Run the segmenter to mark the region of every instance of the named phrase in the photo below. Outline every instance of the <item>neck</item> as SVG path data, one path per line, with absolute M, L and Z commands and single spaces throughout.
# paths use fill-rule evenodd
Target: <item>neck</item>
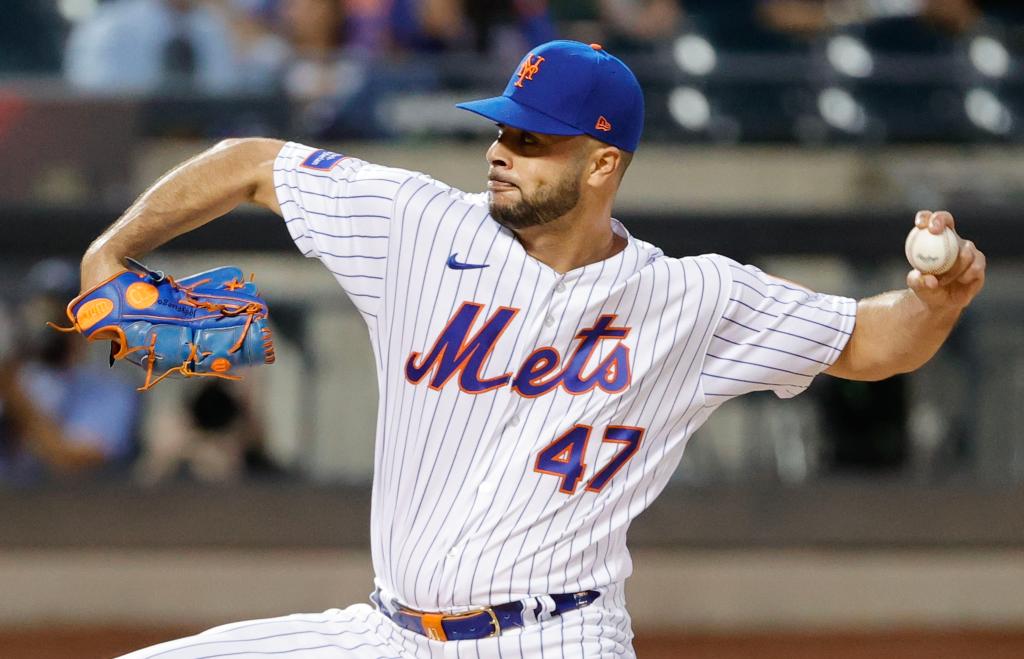
M 558 272 L 563 273 L 610 258 L 625 248 L 627 240 L 613 231 L 609 211 L 589 215 L 597 220 L 588 219 L 584 210 L 575 210 L 547 224 L 515 230 L 518 239 L 530 255 Z

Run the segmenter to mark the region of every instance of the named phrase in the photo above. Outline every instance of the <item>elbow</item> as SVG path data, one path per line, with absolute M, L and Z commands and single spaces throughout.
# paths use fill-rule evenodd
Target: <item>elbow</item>
M 251 148 L 264 150 L 271 149 L 275 151 L 279 150 L 285 143 L 284 141 L 272 138 L 252 136 L 246 137 L 231 137 L 222 139 L 212 148 L 219 149 Z
M 218 142 L 212 147 L 211 151 L 215 152 L 230 151 L 234 151 L 243 149 L 262 139 L 255 137 L 233 137 L 223 139 Z

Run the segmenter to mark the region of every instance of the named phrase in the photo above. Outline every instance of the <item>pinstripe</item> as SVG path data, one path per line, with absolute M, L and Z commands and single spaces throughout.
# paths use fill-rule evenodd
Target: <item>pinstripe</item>
M 293 204 L 302 209 L 305 214 L 320 216 L 335 220 L 367 219 L 390 220 L 390 216 L 375 214 L 342 214 L 314 211 L 304 207 L 295 200 L 291 199 L 287 199 L 279 202 L 279 205 Z M 334 198 L 338 200 L 348 200 L 358 198 L 353 196 L 341 196 Z M 301 221 L 299 218 L 294 218 L 285 221 L 286 224 Z
M 736 342 L 716 334 L 712 337 L 717 340 L 726 342 L 736 346 L 747 346 L 777 352 L 825 366 L 829 365 L 828 363 L 813 359 L 804 355 L 774 347 L 761 345 L 754 343 L 746 343 Z
M 320 235 L 326 237 L 341 239 L 351 239 L 355 238 L 372 239 L 388 239 L 389 235 L 377 235 L 355 234 L 336 234 L 312 229 L 308 229 L 309 233 Z
M 735 282 L 737 285 L 745 287 L 761 296 L 763 298 L 769 299 L 782 304 L 799 304 L 797 305 L 813 309 L 822 309 L 820 307 L 810 304 L 806 301 L 795 300 L 783 300 L 764 293 L 755 287 L 743 282 L 736 280 Z M 855 317 L 855 314 L 837 313 L 837 315 L 843 315 L 849 317 Z M 758 278 L 758 282 L 763 283 Z M 805 300 L 808 298 L 805 295 Z
M 295 616 L 289 616 L 228 625 L 212 629 L 195 636 L 154 646 L 150 649 L 160 651 L 150 654 L 144 654 L 147 650 L 140 650 L 130 656 L 151 659 L 184 652 L 189 657 L 195 658 L 199 656 L 219 656 L 217 655 L 196 655 L 193 650 L 200 647 L 238 643 L 257 643 L 274 639 L 309 634 L 313 634 L 323 637 L 331 637 L 349 634 L 365 637 L 369 631 L 368 627 L 343 629 L 337 632 L 325 632 L 315 629 L 308 629 L 240 639 L 222 638 L 217 637 L 234 633 L 240 630 L 257 627 L 280 626 L 287 629 L 297 623 L 321 626 L 326 625 L 365 625 L 374 612 L 372 610 L 360 620 L 354 613 L 340 618 L 334 618 L 322 616 L 315 618 L 302 618 Z M 175 647 L 165 648 L 168 644 Z
M 332 176 L 321 174 L 317 174 L 308 170 L 304 170 L 302 175 L 309 177 L 322 179 L 326 179 L 333 182 L 341 181 L 346 182 L 353 180 L 345 178 L 339 179 Z M 404 178 L 397 181 L 392 179 L 378 178 L 360 178 L 360 181 L 371 182 L 384 182 L 399 183 L 403 182 Z M 273 168 L 272 172 L 291 172 L 295 171 L 295 166 L 284 168 Z
M 832 349 L 836 349 L 833 346 L 802 335 L 775 328 L 766 328 L 760 329 L 749 326 L 735 320 L 723 316 L 723 320 L 734 324 L 756 333 L 760 333 L 766 331 L 780 334 L 797 338 Z
M 331 632 L 308 630 L 281 633 L 272 635 L 240 639 L 221 639 L 201 642 L 189 645 L 187 649 L 191 650 L 202 646 L 225 645 L 244 643 L 251 643 L 276 639 L 281 639 L 294 636 L 314 634 L 319 637 L 336 637 L 351 634 L 365 636 L 369 633 L 369 629 L 351 630 L 336 632 Z M 168 653 L 158 653 L 150 656 L 157 657 Z M 354 649 L 360 645 L 353 647 L 340 649 Z M 255 652 L 248 648 L 245 652 Z M 221 655 L 203 655 L 207 656 L 223 656 Z M 299 651 L 295 649 L 287 652 Z M 333 647 L 341 647 L 332 644 Z M 168 652 L 176 652 L 177 649 Z
M 820 326 L 849 336 L 851 333 L 823 322 L 805 318 L 788 313 L 782 312 L 780 315 L 786 316 L 794 319 L 799 320 Z
M 721 361 L 725 361 L 733 363 L 737 363 L 786 373 L 792 374 L 801 377 L 811 378 L 812 376 L 802 373 L 774 366 L 730 358 L 717 356 L 708 352 L 707 357 Z
M 377 260 L 382 260 L 386 259 L 386 256 L 361 255 L 357 254 L 349 255 L 341 255 L 321 250 L 320 254 L 324 256 L 343 259 L 356 258 L 372 259 Z
M 772 383 L 748 380 L 713 374 L 712 373 L 702 372 L 702 375 L 719 379 L 728 380 L 736 382 L 741 382 L 750 384 L 761 385 L 768 387 L 774 386 L 779 383 Z
M 766 315 L 773 318 L 777 318 L 777 314 L 773 314 L 759 309 L 749 304 L 748 304 L 737 298 L 728 298 L 733 302 L 740 305 L 745 307 L 757 313 L 761 314 Z
M 215 659 L 219 657 L 237 656 L 244 655 L 282 655 L 330 648 L 334 648 L 345 651 L 350 651 L 365 647 L 381 647 L 382 644 L 376 644 L 364 642 L 354 646 L 346 647 L 335 644 L 324 644 L 315 646 L 301 647 L 287 650 L 277 651 L 256 651 L 250 650 L 243 652 L 236 652 L 211 655 L 204 655 L 203 659 Z M 401 659 L 399 656 L 394 659 Z
M 257 620 L 247 623 L 238 623 L 226 625 L 220 628 L 215 628 L 205 631 L 202 635 L 209 635 L 231 633 L 244 629 L 272 625 L 291 625 L 298 623 L 319 625 L 328 624 L 348 624 L 354 622 L 366 623 L 368 616 L 361 620 L 355 620 L 355 614 L 351 614 L 344 619 L 338 620 L 331 618 L 326 618 L 321 615 L 315 618 L 305 618 L 294 615 L 276 618 Z
M 288 184 L 275 185 L 275 189 L 279 189 L 284 187 L 302 193 L 300 194 L 308 195 L 335 200 L 338 199 L 343 199 L 356 198 L 348 195 L 329 195 L 315 191 L 302 189 L 301 186 L 292 186 Z M 363 197 L 391 200 L 391 198 L 386 196 L 372 195 L 363 195 Z M 388 180 L 388 182 L 400 185 L 401 181 L 396 181 Z M 360 178 L 359 180 L 360 184 L 366 180 Z

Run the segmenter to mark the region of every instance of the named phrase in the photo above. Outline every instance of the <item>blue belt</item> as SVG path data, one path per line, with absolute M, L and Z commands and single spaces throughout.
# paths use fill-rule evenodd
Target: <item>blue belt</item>
M 402 628 L 438 641 L 482 639 L 499 635 L 504 630 L 525 626 L 523 614 L 527 604 L 523 601 L 506 603 L 460 614 L 430 613 L 399 607 L 394 612 L 381 603 L 379 595 L 377 591 L 370 595 L 378 610 Z M 550 616 L 557 616 L 589 605 L 600 596 L 600 592 L 591 590 L 569 594 L 552 594 L 547 596 L 554 602 L 554 608 L 549 611 Z M 545 607 L 539 602 L 532 612 L 535 620 Z

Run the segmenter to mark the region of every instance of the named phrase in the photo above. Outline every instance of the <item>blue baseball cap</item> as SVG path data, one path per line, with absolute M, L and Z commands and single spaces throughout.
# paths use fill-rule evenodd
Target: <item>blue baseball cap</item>
M 563 40 L 557 40 L 540 45 L 525 56 L 501 96 L 458 104 L 456 107 L 470 111 L 502 124 L 532 132 L 556 135 L 587 135 L 628 152 L 634 152 L 638 145 L 643 127 L 644 105 L 642 90 L 634 74 L 622 61 L 608 53 L 599 45 Z

